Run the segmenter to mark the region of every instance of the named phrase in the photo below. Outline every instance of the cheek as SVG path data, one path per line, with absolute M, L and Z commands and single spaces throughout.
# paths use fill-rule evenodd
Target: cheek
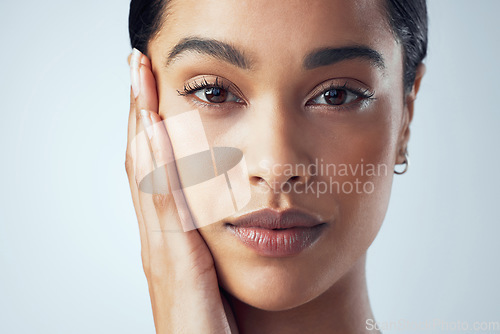
M 183 101 L 183 99 L 172 87 L 168 87 L 168 89 L 163 89 L 160 87 L 158 87 L 159 103 L 159 114 L 163 120 L 180 114 L 189 111 L 193 109 L 193 108 Z
M 329 141 L 329 145 L 317 145 L 322 148 L 318 154 L 324 157 L 328 157 L 327 163 L 332 167 L 322 177 L 330 182 L 334 180 L 335 187 L 328 197 L 323 198 L 323 202 L 335 203 L 337 207 L 336 220 L 330 235 L 332 246 L 328 253 L 331 257 L 341 261 L 351 262 L 366 251 L 378 232 L 384 219 L 389 201 L 392 185 L 396 146 L 397 141 L 399 116 L 399 109 L 387 101 L 380 99 L 376 109 L 372 110 L 373 115 L 368 115 L 366 120 L 344 124 L 333 129 L 335 138 Z M 338 254 L 343 254 L 344 258 L 340 258 Z
M 323 293 L 345 274 L 354 263 L 367 249 L 375 237 L 382 223 L 387 208 L 392 182 L 392 166 L 396 127 L 389 113 L 394 111 L 381 106 L 388 114 L 378 118 L 374 117 L 368 121 L 348 122 L 336 126 L 331 124 L 326 128 L 317 125 L 311 126 L 303 134 L 315 139 L 306 146 L 299 148 L 308 151 L 311 158 L 324 159 L 317 166 L 330 166 L 329 171 L 318 171 L 315 180 L 327 184 L 334 182 L 339 187 L 320 196 L 309 194 L 300 196 L 301 204 L 324 213 L 332 213 L 334 222 L 323 240 L 313 254 L 306 254 L 289 262 L 282 260 L 279 264 L 263 262 L 236 252 L 227 252 L 227 246 L 231 244 L 229 240 L 225 240 L 222 232 L 216 233 L 217 226 L 200 230 L 210 248 L 215 260 L 221 284 L 227 291 L 246 303 L 263 309 L 278 310 L 287 307 L 299 305 Z

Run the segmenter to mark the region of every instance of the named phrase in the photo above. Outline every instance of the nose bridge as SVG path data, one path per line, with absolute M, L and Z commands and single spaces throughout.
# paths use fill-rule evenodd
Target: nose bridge
M 278 190 L 287 182 L 294 181 L 307 182 L 307 176 L 304 172 L 305 168 L 296 168 L 300 164 L 306 165 L 311 162 L 306 146 L 306 142 L 303 137 L 301 129 L 304 125 L 305 118 L 301 117 L 300 111 L 295 109 L 291 106 L 271 98 L 256 105 L 250 113 L 251 122 L 249 121 L 251 138 L 245 152 L 251 184 L 257 184 L 264 181 L 273 189 Z

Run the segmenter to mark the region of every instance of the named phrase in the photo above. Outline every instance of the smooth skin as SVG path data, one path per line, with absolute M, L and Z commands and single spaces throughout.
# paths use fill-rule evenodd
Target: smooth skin
M 149 286 L 157 333 L 317 333 L 367 333 L 366 320 L 374 318 L 369 304 L 365 275 L 366 252 L 379 230 L 387 210 L 395 165 L 403 163 L 408 143 L 414 103 L 425 69 L 423 63 L 418 69 L 413 89 L 406 95 L 403 90 L 403 52 L 388 27 L 380 7 L 382 2 L 328 0 L 283 2 L 258 0 L 246 1 L 221 0 L 203 5 L 192 0 L 174 1 L 168 11 L 168 18 L 157 36 L 149 45 L 149 59 L 141 54 L 139 71 L 140 91 L 136 99 L 132 91 L 126 164 L 134 204 L 140 227 L 143 263 Z M 241 213 L 267 207 L 279 210 L 296 207 L 316 215 L 328 224 L 326 231 L 312 247 L 293 257 L 277 259 L 259 256 L 236 240 L 224 227 L 224 221 L 184 233 L 164 232 L 181 229 L 179 216 L 171 195 L 151 195 L 138 191 L 133 159 L 139 167 L 150 162 L 149 148 L 131 147 L 131 139 L 148 125 L 160 122 L 168 117 L 194 109 L 199 110 L 209 142 L 214 146 L 237 147 L 244 153 L 248 167 L 253 199 Z M 321 195 L 279 191 L 287 184 L 327 181 L 327 175 L 286 175 L 278 168 L 270 171 L 261 164 L 264 160 L 276 166 L 311 163 L 322 158 L 325 164 L 382 164 L 388 166 L 388 175 L 349 175 L 335 176 L 338 182 L 373 182 L 374 193 L 330 193 Z M 241 69 L 213 57 L 193 52 L 187 53 L 166 69 L 165 58 L 177 42 L 188 36 L 217 39 L 242 49 L 256 64 L 252 69 Z M 381 69 L 361 59 L 352 59 L 310 70 L 302 68 L 303 57 L 312 50 L 326 46 L 341 47 L 350 45 L 365 45 L 379 52 L 384 58 L 385 68 Z M 200 75 L 212 83 L 219 76 L 236 88 L 233 92 L 243 103 L 228 102 L 215 106 L 202 101 L 203 94 L 180 96 L 177 92 L 187 83 L 199 82 Z M 372 90 L 375 100 L 336 108 L 325 104 L 317 97 L 324 82 Z M 174 154 L 178 143 L 165 132 L 152 134 L 151 145 L 154 154 Z M 149 110 L 149 118 L 141 120 L 140 109 Z
M 137 171 L 151 163 L 150 148 L 133 145 L 133 137 L 144 134 L 145 128 L 161 121 L 158 111 L 158 99 L 150 61 L 146 56 L 141 55 L 138 71 L 140 79 L 140 94 L 135 98 L 131 87 L 128 135 L 128 141 L 125 163 L 133 201 L 139 225 L 143 267 L 148 283 L 155 325 L 157 333 L 238 333 L 233 316 L 226 302 L 226 311 L 223 306 L 212 257 L 200 234 L 195 230 L 179 233 L 182 229 L 180 218 L 172 194 L 148 194 L 138 190 L 140 180 L 136 178 Z M 173 155 L 167 131 L 163 133 L 154 133 L 150 139 L 151 149 L 154 155 Z M 147 117 L 141 116 L 140 110 L 147 110 Z

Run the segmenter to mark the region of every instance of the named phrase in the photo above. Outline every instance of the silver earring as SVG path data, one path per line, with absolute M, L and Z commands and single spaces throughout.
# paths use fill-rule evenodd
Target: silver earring
M 394 173 L 398 175 L 401 175 L 405 173 L 408 169 L 410 163 L 409 159 L 409 155 L 407 150 L 405 150 L 405 159 L 403 163 L 405 166 L 403 170 L 399 172 L 399 171 L 394 170 Z

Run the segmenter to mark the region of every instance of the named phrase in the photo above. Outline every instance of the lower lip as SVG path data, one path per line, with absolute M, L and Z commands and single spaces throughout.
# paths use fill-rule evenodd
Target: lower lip
M 326 224 L 321 224 L 311 227 L 295 227 L 281 230 L 277 230 L 254 227 L 239 227 L 232 225 L 228 225 L 229 230 L 244 244 L 255 251 L 260 255 L 272 257 L 281 257 L 297 255 L 305 249 L 312 246 L 317 240 L 323 232 Z

